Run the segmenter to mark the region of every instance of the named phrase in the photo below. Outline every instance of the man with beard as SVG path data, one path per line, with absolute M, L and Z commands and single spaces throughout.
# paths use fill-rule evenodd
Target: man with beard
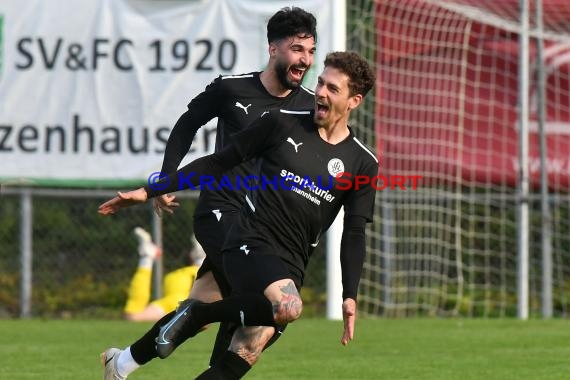
M 228 233 L 222 251 L 224 269 L 231 288 L 231 295 L 219 301 L 208 303 L 190 299 L 180 305 L 175 317 L 160 331 L 159 342 L 176 342 L 181 334 L 195 336 L 204 325 L 217 321 L 233 322 L 242 325 L 237 331 L 255 330 L 260 326 L 270 326 L 276 329 L 298 319 L 302 311 L 300 292 L 311 255 L 321 236 L 331 225 L 340 210 L 344 206 L 344 218 L 340 252 L 342 273 L 344 330 L 340 342 L 346 346 L 354 337 L 357 293 L 366 251 L 365 225 L 373 219 L 374 202 L 378 176 L 378 161 L 375 155 L 358 140 L 348 125 L 350 113 L 360 105 L 375 83 L 375 73 L 365 59 L 353 52 L 334 52 L 327 55 L 315 91 L 314 110 L 303 111 L 280 109 L 265 113 L 249 127 L 234 136 L 234 142 L 222 150 L 194 161 L 159 182 L 164 187 L 153 184 L 117 196 L 101 205 L 98 210 L 101 215 L 111 215 L 123 208 L 142 203 L 155 196 L 196 186 L 204 174 L 219 178 L 228 170 L 254 157 L 258 160 L 256 175 L 270 184 L 248 194 L 247 202 L 235 225 Z M 246 373 L 252 362 L 245 352 L 229 350 L 223 365 L 214 365 L 196 379 L 239 379 Z
M 301 86 L 304 75 L 312 64 L 317 36 L 315 16 L 297 7 L 288 7 L 280 10 L 269 19 L 267 26 L 269 60 L 265 71 L 218 77 L 190 102 L 188 109 L 175 124 L 167 143 L 161 172 L 174 173 L 187 152 L 198 129 L 217 116 L 216 152 L 232 143 L 232 134 L 242 130 L 270 108 L 311 109 L 314 103 L 314 93 Z M 245 187 L 221 186 L 216 182 L 211 189 L 202 189 L 194 217 L 194 234 L 206 253 L 206 258 L 199 271 L 189 297 L 204 302 L 215 302 L 230 294 L 230 289 L 222 267 L 221 249 L 228 231 L 235 222 L 245 200 Z M 158 356 L 165 358 L 189 336 L 183 336 L 175 345 L 157 345 L 156 339 L 161 327 L 168 323 L 176 312 L 172 312 L 163 317 L 141 338 L 123 350 L 110 348 L 100 355 L 105 369 L 104 380 L 122 380 L 139 367 Z M 237 325 L 233 323 L 221 323 L 210 360 L 210 366 L 217 364 L 223 365 L 230 348 L 252 356 L 257 355 L 280 335 L 271 327 L 261 327 L 249 330 L 247 335 L 234 332 Z M 156 212 L 172 212 L 178 205 L 172 195 L 164 195 L 153 200 Z M 250 162 L 236 167 L 227 174 L 228 178 L 243 178 L 254 172 L 254 164 Z

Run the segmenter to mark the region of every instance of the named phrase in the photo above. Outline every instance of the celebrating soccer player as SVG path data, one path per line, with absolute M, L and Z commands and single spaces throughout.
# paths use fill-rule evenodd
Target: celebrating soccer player
M 290 7 L 277 12 L 268 21 L 267 32 L 269 60 L 265 71 L 239 75 L 221 76 L 214 80 L 205 90 L 191 101 L 186 112 L 180 117 L 173 129 L 167 143 L 162 169 L 163 173 L 174 172 L 190 148 L 192 140 L 198 129 L 212 119 L 218 117 L 216 144 L 216 152 L 233 142 L 232 134 L 243 129 L 263 113 L 271 108 L 306 109 L 312 107 L 315 95 L 301 85 L 305 74 L 312 64 L 317 35 L 315 16 L 297 7 Z M 228 230 L 234 224 L 245 199 L 245 188 L 231 190 L 226 188 L 219 191 L 205 189 L 201 192 L 194 218 L 194 231 L 197 239 L 204 249 L 207 255 L 191 291 L 191 298 L 207 302 L 216 301 L 229 294 L 229 285 L 222 267 L 221 248 Z M 110 348 L 101 355 L 105 368 L 104 380 L 121 380 L 142 365 L 147 363 L 158 356 L 155 341 L 161 327 L 170 321 L 175 313 L 169 313 L 160 320 L 143 336 L 124 350 Z M 235 326 L 231 323 L 221 323 L 210 360 L 211 366 L 226 352 L 230 344 Z M 263 339 L 246 338 L 239 343 L 254 351 L 260 351 L 266 346 L 260 343 L 273 335 L 273 328 L 256 329 L 256 335 Z M 173 196 L 165 195 L 154 199 L 155 209 L 170 212 L 178 205 Z M 244 177 L 253 172 L 253 163 L 243 163 L 226 174 Z M 173 346 L 161 346 L 161 357 L 169 356 Z M 178 344 L 185 338 L 180 337 Z
M 161 327 L 157 342 L 158 346 L 176 347 L 181 338 L 195 335 L 207 324 L 218 321 L 240 324 L 233 336 L 245 335 L 257 326 L 266 326 L 277 331 L 300 317 L 302 302 L 299 293 L 313 248 L 334 219 L 342 205 L 345 209 L 344 228 L 341 244 L 344 331 L 340 342 L 346 345 L 353 338 L 356 310 L 357 291 L 365 253 L 365 224 L 373 219 L 374 191 L 373 186 L 333 186 L 338 176 L 348 172 L 351 179 L 376 177 L 378 169 L 378 160 L 354 135 L 348 124 L 350 112 L 358 106 L 374 84 L 375 76 L 367 62 L 356 53 L 335 52 L 327 55 L 324 69 L 319 77 L 315 92 L 314 110 L 308 111 L 293 111 L 283 108 L 264 113 L 248 128 L 234 136 L 233 143 L 213 154 L 196 160 L 169 176 L 165 189 L 157 190 L 149 186 L 118 195 L 100 206 L 99 213 L 106 215 L 157 196 L 199 184 L 201 174 L 219 178 L 228 170 L 245 161 L 257 158 L 258 177 L 272 179 L 284 172 L 291 173 L 289 186 L 271 186 L 247 194 L 244 209 L 229 232 L 222 249 L 222 264 L 231 288 L 231 295 L 214 303 L 190 298 L 181 304 L 171 322 Z M 197 379 L 240 379 L 258 359 L 260 352 L 250 352 L 232 343 L 228 351 Z M 309 179 L 300 187 L 293 182 L 296 176 Z M 328 191 L 315 191 L 314 186 L 327 186 Z

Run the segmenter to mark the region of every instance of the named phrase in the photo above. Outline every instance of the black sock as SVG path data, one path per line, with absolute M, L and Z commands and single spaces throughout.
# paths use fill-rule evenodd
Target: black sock
M 200 327 L 213 322 L 233 322 L 245 326 L 274 326 L 273 309 L 271 302 L 263 295 L 254 293 L 233 296 L 211 303 L 203 303 L 197 302 L 192 308 L 192 316 L 193 324 Z
M 282 326 L 277 326 L 276 325 L 274 334 L 266 344 L 263 349 L 263 351 L 264 351 L 272 345 L 281 337 L 287 326 L 288 325 L 280 325 Z
M 241 379 L 251 368 L 248 362 L 232 351 L 226 351 L 218 360 L 217 364 L 205 371 L 196 378 L 196 380 L 234 380 Z
M 210 366 L 214 366 L 222 355 L 227 351 L 231 343 L 234 331 L 238 326 L 237 324 L 230 322 L 221 322 L 217 333 L 216 338 L 209 362 Z
M 136 362 L 141 365 L 145 364 L 158 356 L 155 348 L 156 344 L 155 340 L 159 333 L 161 327 L 169 321 L 175 315 L 175 311 L 167 314 L 154 324 L 149 331 L 138 340 L 130 346 L 131 355 Z
M 221 380 L 225 379 L 224 375 L 221 369 L 217 367 L 214 366 L 209 368 L 205 371 L 195 378 L 195 380 Z

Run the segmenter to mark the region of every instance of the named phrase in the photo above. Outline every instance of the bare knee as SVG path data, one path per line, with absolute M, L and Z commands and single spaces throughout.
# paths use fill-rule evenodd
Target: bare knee
M 290 279 L 282 279 L 271 284 L 265 289 L 264 294 L 272 303 L 274 320 L 278 325 L 285 325 L 296 320 L 300 317 L 302 310 L 302 301 L 294 282 Z
M 203 302 L 211 303 L 222 299 L 221 292 L 217 283 L 211 271 L 208 271 L 203 275 L 195 281 L 192 287 L 189 298 L 197 299 Z
M 273 304 L 273 309 L 275 322 L 279 325 L 285 325 L 294 321 L 298 319 L 302 312 L 302 301 L 299 295 L 289 295 L 283 297 L 279 302 Z
M 275 332 L 274 327 L 260 326 L 241 327 L 235 330 L 229 350 L 237 354 L 242 358 L 247 361 L 249 365 L 253 366 L 259 358 L 266 344 L 272 337 Z
M 292 322 L 296 320 L 300 317 L 302 310 L 302 302 L 300 301 L 291 303 L 292 302 L 281 303 L 277 305 L 274 305 L 274 316 L 275 322 L 279 325 L 285 325 Z

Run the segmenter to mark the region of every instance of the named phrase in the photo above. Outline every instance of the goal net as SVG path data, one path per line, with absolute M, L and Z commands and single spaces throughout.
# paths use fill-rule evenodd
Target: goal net
M 397 186 L 377 193 L 374 224 L 368 230 L 368 253 L 361 282 L 358 308 L 366 315 L 402 316 L 447 315 L 497 317 L 517 315 L 517 216 L 518 133 L 519 35 L 520 8 L 518 0 L 357 0 L 348 2 L 347 48 L 363 53 L 375 66 L 378 77 L 376 91 L 352 117 L 357 135 L 370 146 L 376 146 L 381 160 L 381 173 L 388 178 L 406 178 L 405 190 Z M 537 30 L 533 1 L 530 8 L 530 73 L 529 169 L 531 192 L 529 199 L 530 289 L 530 315 L 537 315 L 541 312 L 542 274 L 541 226 L 548 224 L 552 229 L 552 293 L 554 316 L 567 315 L 570 309 L 570 135 L 570 3 L 566 0 L 543 0 L 543 30 Z M 538 126 L 538 95 L 536 73 L 539 68 L 544 70 L 546 81 L 546 165 L 552 221 L 543 220 L 540 205 L 540 156 Z M 537 37 L 544 42 L 543 61 L 537 59 Z M 422 175 L 416 191 L 411 188 L 410 176 Z

